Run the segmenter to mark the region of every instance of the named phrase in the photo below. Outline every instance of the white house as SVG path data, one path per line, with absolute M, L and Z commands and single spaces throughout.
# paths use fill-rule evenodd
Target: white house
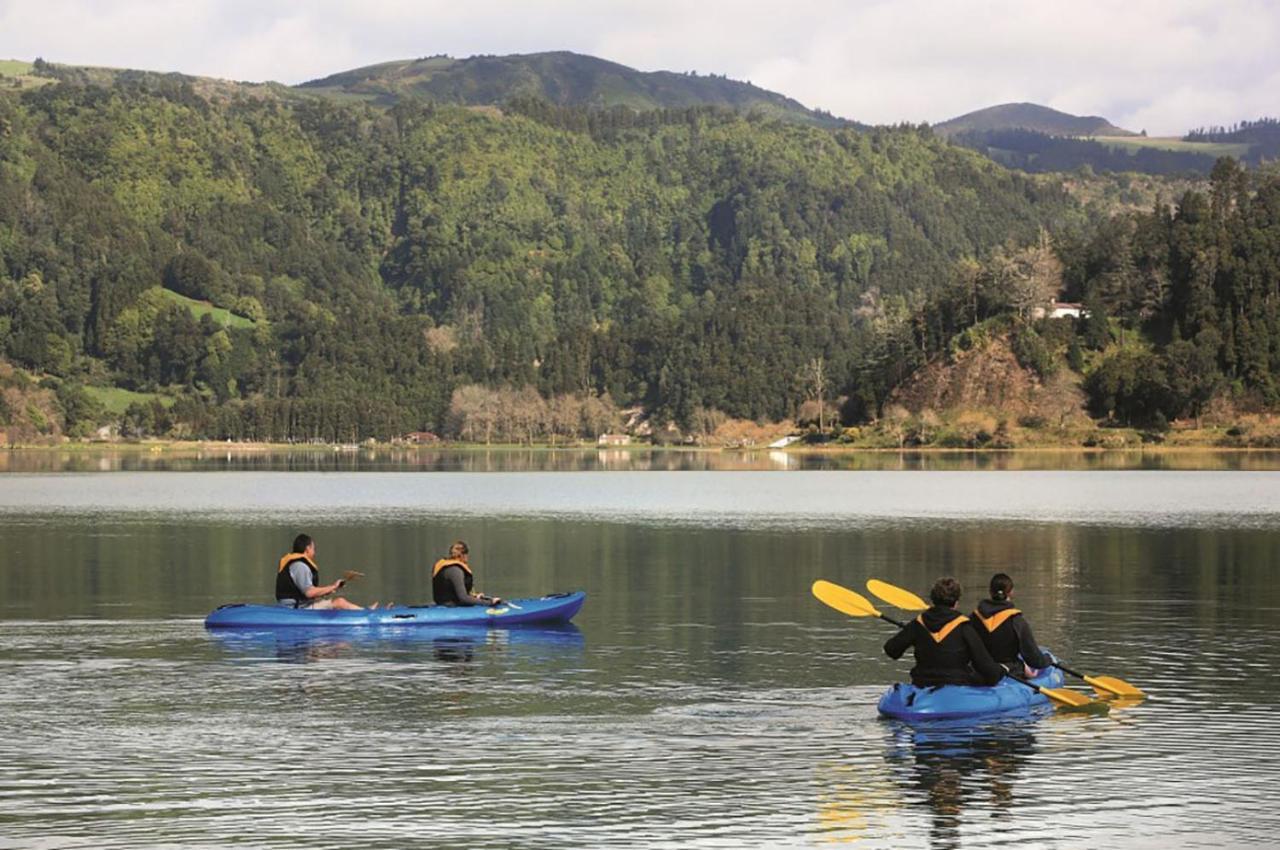
M 1047 306 L 1036 307 L 1032 309 L 1032 319 L 1049 318 L 1082 318 L 1088 315 L 1080 303 L 1051 301 Z

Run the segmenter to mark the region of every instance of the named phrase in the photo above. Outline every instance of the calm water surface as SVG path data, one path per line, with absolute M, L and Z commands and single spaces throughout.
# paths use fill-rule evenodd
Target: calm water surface
M 0 475 L 0 848 L 271 847 L 704 847 L 1273 846 L 1280 823 L 1269 789 L 1280 779 L 1280 737 L 1274 722 L 1280 651 L 1280 473 L 1262 471 L 656 472 L 328 473 L 196 472 Z M 1058 714 L 961 729 L 914 728 L 876 718 L 875 700 L 909 666 L 883 658 L 884 623 L 846 619 L 809 596 L 808 585 L 821 576 L 857 589 L 874 576 L 923 592 L 937 574 L 957 574 L 971 603 L 994 570 L 1010 571 L 1039 638 L 1078 667 L 1135 681 L 1153 698 L 1097 718 Z M 299 529 L 317 536 L 321 570 L 362 569 L 369 575 L 348 594 L 358 602 L 428 598 L 427 566 L 456 536 L 468 539 L 482 589 L 515 596 L 582 587 L 590 596 L 574 627 L 468 633 L 212 634 L 200 620 L 216 604 L 267 598 L 276 559 Z

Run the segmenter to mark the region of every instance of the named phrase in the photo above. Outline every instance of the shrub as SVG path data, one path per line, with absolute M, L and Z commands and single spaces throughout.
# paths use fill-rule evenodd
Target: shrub
M 1056 362 L 1053 354 L 1040 336 L 1028 325 L 1019 325 L 1015 330 L 1011 339 L 1012 350 L 1020 365 L 1033 371 L 1042 378 L 1048 377 L 1056 368 Z

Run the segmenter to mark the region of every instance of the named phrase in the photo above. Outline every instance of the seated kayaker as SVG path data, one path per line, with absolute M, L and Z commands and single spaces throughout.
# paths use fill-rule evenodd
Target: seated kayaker
M 432 591 L 435 604 L 451 606 L 474 606 L 478 605 L 491 606 L 501 604 L 502 599 L 473 593 L 473 573 L 468 563 L 469 551 L 466 543 L 460 540 L 451 544 L 448 557 L 440 559 L 434 564 L 432 574 Z
M 278 605 L 298 608 L 363 610 L 361 606 L 354 604 L 341 597 L 332 597 L 334 593 L 345 585 L 343 578 L 329 585 L 319 585 L 319 572 L 314 560 L 316 548 L 314 540 L 307 534 L 299 534 L 295 539 L 291 552 L 280 558 L 277 575 L 275 594 Z
M 993 659 L 1017 675 L 1030 678 L 1053 663 L 1051 656 L 1041 650 L 1035 640 L 1030 626 L 1022 612 L 1012 605 L 1013 581 L 1007 574 L 997 573 L 990 581 L 990 598 L 981 600 L 972 616 L 976 631 Z
M 969 620 L 954 609 L 963 592 L 957 579 L 946 577 L 935 582 L 929 594 L 932 606 L 906 625 L 885 643 L 884 650 L 890 658 L 899 659 L 908 648 L 913 648 L 916 662 L 911 671 L 911 682 L 918 686 L 951 685 L 994 685 L 1007 671 L 992 659 Z

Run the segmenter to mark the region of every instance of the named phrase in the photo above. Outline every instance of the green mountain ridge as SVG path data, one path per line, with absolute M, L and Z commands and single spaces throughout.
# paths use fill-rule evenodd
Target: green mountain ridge
M 1101 116 L 1077 116 L 1037 104 L 1022 102 L 996 105 L 968 113 L 934 125 L 934 131 L 945 137 L 967 132 L 982 132 L 1004 130 L 1029 130 L 1052 136 L 1083 137 L 1102 136 L 1133 136 L 1138 134 L 1115 126 Z
M 662 71 L 644 72 L 610 61 L 566 51 L 456 59 L 445 56 L 381 63 L 334 74 L 296 86 L 299 90 L 370 101 L 388 107 L 406 96 L 471 106 L 503 105 L 513 98 L 535 98 L 560 106 L 599 108 L 626 107 L 638 110 L 684 108 L 709 104 L 744 111 L 757 110 L 774 117 L 833 128 L 852 123 L 806 107 L 792 98 L 722 76 Z

